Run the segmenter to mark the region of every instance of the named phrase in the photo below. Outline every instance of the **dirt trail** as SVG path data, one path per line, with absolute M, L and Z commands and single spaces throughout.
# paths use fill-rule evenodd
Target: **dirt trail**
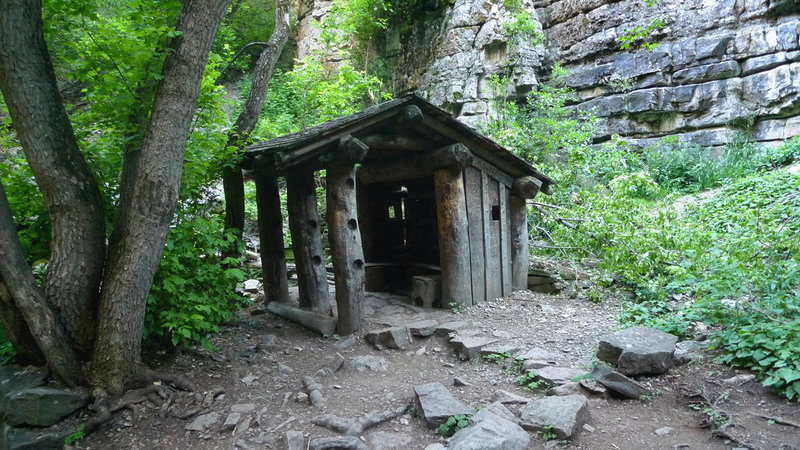
M 161 370 L 185 374 L 195 383 L 198 393 L 178 393 L 169 415 L 165 407 L 143 402 L 135 411 L 123 411 L 96 433 L 76 445 L 83 449 L 240 449 L 285 448 L 285 433 L 290 430 L 303 432 L 307 439 L 338 434 L 311 423 L 312 418 L 325 412 L 352 419 L 370 411 L 392 410 L 413 402 L 413 385 L 437 381 L 448 387 L 455 397 L 474 407 L 489 405 L 499 389 L 537 399 L 545 393 L 524 391 L 514 384 L 515 376 L 499 363 L 459 360 L 445 337 L 416 338 L 407 350 L 377 350 L 362 339 L 322 338 L 271 314 L 250 316 L 253 308 L 242 311 L 239 324 L 226 327 L 213 339 L 217 352 L 195 351 L 162 362 Z M 534 434 L 529 448 L 614 449 L 719 449 L 740 447 L 733 442 L 712 438 L 709 429 L 699 427 L 706 415 L 689 407 L 687 392 L 703 391 L 711 398 L 723 398 L 719 404 L 740 426 L 726 429 L 731 435 L 760 449 L 800 449 L 800 429 L 767 421 L 753 413 L 800 422 L 799 406 L 772 395 L 753 382 L 733 387 L 720 381 L 737 374 L 733 370 L 712 364 L 709 358 L 673 369 L 665 375 L 638 380 L 657 394 L 645 401 L 595 398 L 590 399 L 591 428 L 566 442 L 546 441 Z M 388 295 L 370 295 L 367 302 L 368 324 L 365 331 L 420 319 L 434 319 L 440 323 L 458 320 L 471 323 L 480 333 L 520 347 L 523 351 L 536 346 L 557 353 L 559 365 L 586 369 L 591 363 L 599 339 L 615 327 L 621 298 L 609 293 L 598 304 L 581 297 L 582 288 L 575 288 L 572 296 L 536 294 L 527 291 L 469 308 L 457 315 L 449 310 L 422 310 Z M 362 439 L 373 449 L 420 449 L 445 440 L 425 425 L 423 419 L 407 414 L 366 430 Z M 338 352 L 345 357 L 345 367 L 329 376 L 315 377 L 327 402 L 324 408 L 313 407 L 303 394 L 302 376 L 312 375 Z M 204 431 L 188 431 L 184 428 L 202 414 L 217 412 L 220 418 Z M 354 357 L 367 356 L 384 369 L 359 371 L 350 366 Z M 236 429 L 220 431 L 232 409 L 241 412 Z M 184 421 L 171 415 L 200 408 L 199 414 Z M 455 376 L 469 385 L 454 387 Z

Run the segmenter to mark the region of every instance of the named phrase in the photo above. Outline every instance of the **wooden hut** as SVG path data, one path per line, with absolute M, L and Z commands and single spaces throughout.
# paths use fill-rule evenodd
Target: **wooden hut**
M 334 274 L 339 334 L 347 335 L 360 328 L 365 285 L 374 290 L 406 288 L 418 304 L 462 305 L 467 306 L 526 288 L 529 258 L 526 202 L 540 191 L 548 193 L 554 181 L 505 149 L 413 93 L 327 123 L 249 146 L 241 167 L 252 172 L 257 191 L 258 217 L 266 302 L 277 302 L 275 310 L 325 334 L 329 332 L 330 306 L 320 221 L 316 205 L 314 172 L 326 169 L 327 227 Z M 290 228 L 298 277 L 300 310 L 287 310 L 288 291 L 278 184 L 277 177 L 285 177 Z

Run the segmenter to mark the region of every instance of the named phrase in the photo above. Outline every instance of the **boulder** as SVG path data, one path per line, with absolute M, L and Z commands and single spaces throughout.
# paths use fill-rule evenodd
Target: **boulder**
M 410 332 L 408 328 L 404 326 L 399 327 L 392 327 L 370 332 L 366 334 L 365 338 L 367 342 L 379 349 L 384 349 L 384 348 L 405 350 L 409 346 L 412 341 Z
M 524 429 L 532 431 L 551 432 L 555 434 L 557 439 L 566 439 L 578 433 L 589 420 L 588 401 L 583 395 L 568 395 L 566 396 L 547 397 L 528 404 L 521 409 L 520 414 L 521 425 Z
M 696 341 L 683 341 L 676 343 L 675 350 L 673 357 L 673 362 L 677 365 L 685 364 L 694 360 L 702 358 L 702 352 L 710 345 L 706 342 Z
M 485 408 L 474 415 L 470 421 L 470 425 L 456 432 L 454 436 L 450 439 L 448 449 L 453 450 L 484 450 L 488 449 L 507 450 L 521 450 L 526 449 L 530 442 L 531 438 L 529 434 L 513 420 L 513 414 L 497 402 L 492 406 Z
M 412 336 L 425 337 L 431 336 L 435 333 L 438 323 L 434 320 L 422 320 L 410 323 L 405 325 L 410 331 Z
M 497 342 L 496 338 L 477 336 L 463 336 L 457 335 L 450 341 L 459 357 L 463 360 L 470 360 L 476 357 L 484 346 Z
M 597 356 L 600 360 L 616 365 L 617 371 L 625 375 L 657 375 L 666 372 L 671 366 L 676 343 L 678 338 L 672 334 L 646 327 L 638 326 L 616 332 L 606 336 L 600 341 Z
M 85 392 L 81 392 L 44 387 L 36 387 L 15 392 L 6 396 L 4 405 L 6 421 L 12 425 L 51 426 L 64 417 L 85 406 L 88 401 L 88 396 Z
M 476 411 L 471 407 L 463 403 L 454 397 L 447 388 L 440 383 L 436 382 L 413 386 L 417 401 L 420 407 L 420 411 L 429 427 L 436 427 L 442 424 L 451 416 L 458 414 L 472 414 Z
M 592 373 L 594 380 L 616 394 L 623 397 L 634 399 L 638 399 L 645 395 L 651 395 L 650 391 L 638 383 L 622 374 L 614 370 L 610 367 L 602 363 L 597 363 Z

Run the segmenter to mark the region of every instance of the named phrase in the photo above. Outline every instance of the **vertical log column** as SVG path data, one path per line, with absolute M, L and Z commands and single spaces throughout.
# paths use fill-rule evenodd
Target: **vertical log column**
M 526 200 L 534 198 L 541 186 L 541 181 L 532 177 L 520 177 L 513 182 L 511 196 L 511 225 L 510 229 L 512 268 L 512 286 L 514 290 L 522 290 L 528 288 L 527 280 L 530 260 L 529 249 L 529 238 L 527 218 L 527 209 Z
M 330 312 L 330 302 L 325 263 L 325 258 L 322 243 L 317 206 L 316 189 L 313 169 L 306 167 L 290 170 L 286 177 L 287 187 L 287 205 L 291 235 L 298 277 L 299 297 L 299 304 L 300 308 L 322 313 Z
M 255 166 L 254 180 L 256 187 L 256 196 L 258 215 L 258 224 L 262 265 L 263 282 L 265 291 L 265 303 L 268 304 L 273 301 L 288 303 L 288 280 L 283 239 L 282 218 L 280 204 L 280 196 L 277 178 L 273 160 L 265 158 L 257 158 Z
M 437 209 L 442 289 L 442 305 L 445 306 L 453 302 L 463 306 L 472 305 L 470 258 L 466 198 L 463 176 L 463 170 L 472 160 L 471 152 L 460 143 L 440 150 L 452 154 L 451 161 L 447 168 L 434 171 L 435 190 Z
M 335 282 L 338 317 L 338 334 L 349 335 L 361 328 L 364 293 L 365 265 L 358 220 L 355 179 L 355 165 L 367 155 L 368 147 L 357 139 L 347 138 L 341 140 L 339 146 L 327 168 L 326 182 L 327 186 L 327 218 Z

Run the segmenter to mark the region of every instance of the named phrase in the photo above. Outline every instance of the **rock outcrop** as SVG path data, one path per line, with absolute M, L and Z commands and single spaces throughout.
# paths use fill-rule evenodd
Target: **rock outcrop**
M 489 81 L 494 74 L 510 73 L 512 85 L 504 95 L 520 98 L 535 88 L 557 60 L 569 71 L 566 83 L 576 91 L 580 100 L 571 108 L 594 111 L 601 119 L 596 138 L 600 142 L 616 134 L 635 144 L 651 145 L 664 136 L 677 135 L 683 142 L 710 147 L 723 145 L 745 130 L 756 141 L 775 144 L 800 133 L 800 5 L 794 0 L 698 0 L 660 1 L 648 8 L 643 0 L 521 0 L 522 8 L 541 25 L 546 40 L 537 44 L 528 39 L 511 41 L 504 26 L 517 16 L 497 0 L 455 0 L 437 3 L 439 9 L 416 16 L 413 28 L 401 36 L 397 30 L 388 30 L 382 53 L 394 67 L 394 85 L 399 92 L 416 91 L 472 126 L 486 121 L 494 96 Z M 312 18 L 321 19 L 331 2 L 307 0 L 308 9 L 297 28 L 299 53 L 308 54 L 319 34 L 310 23 Z M 650 40 L 658 45 L 650 52 L 634 42 L 630 49 L 621 50 L 619 38 L 635 26 L 645 27 L 657 18 L 665 24 L 651 33 Z

